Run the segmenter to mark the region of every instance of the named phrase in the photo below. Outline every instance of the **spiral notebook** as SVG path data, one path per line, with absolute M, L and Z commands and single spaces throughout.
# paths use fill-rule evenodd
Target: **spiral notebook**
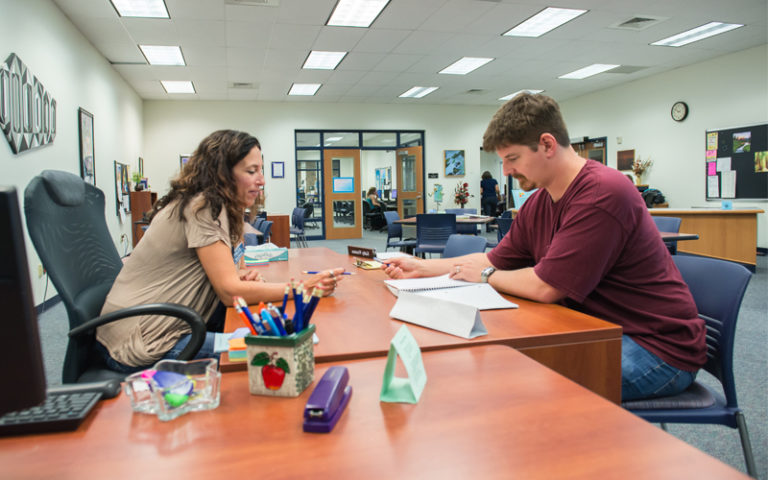
M 440 276 L 409 279 L 393 279 L 385 280 L 385 284 L 395 296 L 399 296 L 399 292 L 407 292 L 426 297 L 458 303 L 474 307 L 480 310 L 518 308 L 518 305 L 505 299 L 492 287 L 486 283 L 478 283 L 452 279 L 447 274 Z

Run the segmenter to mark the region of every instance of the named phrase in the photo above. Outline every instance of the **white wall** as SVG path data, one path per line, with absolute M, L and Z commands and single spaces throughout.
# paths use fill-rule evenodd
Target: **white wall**
M 719 206 L 720 202 L 705 202 L 705 130 L 744 126 L 768 122 L 768 46 L 764 45 L 675 70 L 560 103 L 567 122 L 570 136 L 608 137 L 607 153 L 608 165 L 616 167 L 616 150 L 634 149 L 643 159 L 650 156 L 655 162 L 643 182 L 662 191 L 672 208 L 689 208 L 693 206 Z M 684 100 L 691 111 L 686 119 L 679 123 L 672 120 L 670 114 L 671 105 L 678 100 Z M 758 247 L 768 248 L 768 230 L 765 213 L 758 216 Z M 766 210 L 768 202 L 764 201 L 734 201 L 734 208 L 756 207 Z M 617 137 L 622 137 L 622 144 L 617 144 Z
M 15 186 L 23 203 L 23 190 L 31 179 L 44 169 L 57 169 L 79 174 L 78 108 L 82 107 L 94 115 L 96 184 L 106 195 L 106 215 L 112 236 L 120 252 L 124 252 L 124 246 L 119 243 L 122 232 L 130 238 L 130 217 L 123 224 L 119 224 L 115 211 L 115 189 L 113 161 L 129 164 L 132 170 L 136 169 L 142 146 L 142 102 L 136 94 L 70 22 L 57 7 L 47 0 L 0 0 L 3 23 L 0 29 L 0 59 L 4 60 L 12 53 L 16 53 L 32 74 L 36 76 L 57 102 L 57 134 L 52 144 L 14 155 L 4 137 L 0 142 L 0 183 Z M 31 243 L 27 238 L 27 250 L 36 304 L 42 303 L 45 281 L 37 276 L 39 260 Z M 51 298 L 57 292 L 49 285 L 47 298 Z
M 376 130 L 425 130 L 426 172 L 439 172 L 439 179 L 427 180 L 425 194 L 432 191 L 434 183 L 441 183 L 446 193 L 446 199 L 450 199 L 456 183 L 460 180 L 470 183 L 470 192 L 476 195 L 467 206 L 480 209 L 479 186 L 481 171 L 479 157 L 482 134 L 496 107 L 438 106 L 420 106 L 415 102 L 411 105 L 301 104 L 297 103 L 170 101 L 145 101 L 144 108 L 145 169 L 153 189 L 165 192 L 172 177 L 179 172 L 178 154 L 191 152 L 204 137 L 216 129 L 229 128 L 247 131 L 260 139 L 268 164 L 272 161 L 283 161 L 286 165 L 286 174 L 284 179 L 267 178 L 266 208 L 268 212 L 288 214 L 295 204 L 294 129 Z M 458 178 L 444 178 L 443 153 L 444 149 L 463 149 L 466 153 L 466 176 Z M 434 203 L 428 200 L 427 208 L 434 208 Z M 369 180 L 362 187 L 375 185 Z M 266 164 L 265 171 L 270 173 L 270 167 Z M 442 207 L 451 206 L 447 201 Z

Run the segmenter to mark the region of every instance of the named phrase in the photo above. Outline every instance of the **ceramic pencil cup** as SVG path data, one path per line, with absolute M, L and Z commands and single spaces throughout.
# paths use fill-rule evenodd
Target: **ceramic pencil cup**
M 314 364 L 313 335 L 316 325 L 312 325 L 298 333 L 280 337 L 272 336 L 246 336 L 245 341 L 247 348 L 247 363 L 250 393 L 256 395 L 291 397 L 297 397 L 311 384 L 314 378 Z

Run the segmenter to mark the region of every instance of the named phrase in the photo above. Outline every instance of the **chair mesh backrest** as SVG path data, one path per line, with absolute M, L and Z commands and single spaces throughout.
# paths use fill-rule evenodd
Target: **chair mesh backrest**
M 83 181 L 80 177 L 67 172 L 47 170 L 31 180 L 25 191 L 25 213 L 29 234 L 40 259 L 66 308 L 71 329 L 99 315 L 105 299 L 117 275 L 122 267 L 122 262 L 108 230 L 105 217 L 105 204 L 103 192 Z M 64 369 L 63 382 L 73 382 L 85 367 L 92 338 L 85 335 L 69 342 Z
M 469 235 L 454 234 L 449 236 L 444 250 L 442 256 L 444 258 L 450 258 L 465 255 L 472 253 L 479 253 L 484 251 L 487 243 L 486 237 Z
M 299 230 L 304 230 L 304 209 L 299 207 L 293 209 L 292 214 L 292 223 L 293 227 Z
M 444 213 L 446 214 L 417 214 L 417 244 L 422 245 L 426 244 L 433 245 L 445 244 L 449 236 L 456 233 L 456 214 Z
M 659 231 L 662 232 L 678 233 L 680 228 L 681 222 L 681 218 L 677 217 L 671 217 L 653 216 L 654 223 L 655 223 Z
M 704 368 L 721 381 L 729 404 L 736 404 L 735 388 L 733 376 L 733 348 L 736 324 L 741 303 L 751 276 L 749 270 L 738 264 L 721 260 L 691 256 L 673 256 L 674 261 L 688 286 L 696 304 L 699 316 L 705 320 L 707 331 L 707 361 Z

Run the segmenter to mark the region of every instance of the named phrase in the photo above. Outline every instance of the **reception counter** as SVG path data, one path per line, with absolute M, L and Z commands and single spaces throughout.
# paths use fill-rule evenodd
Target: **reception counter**
M 682 209 L 664 209 L 649 209 L 651 215 L 681 218 L 680 232 L 697 233 L 700 240 L 678 243 L 678 251 L 737 262 L 751 266 L 756 266 L 757 237 L 757 215 L 763 213 L 763 209 L 739 209 L 729 210 L 702 208 Z

